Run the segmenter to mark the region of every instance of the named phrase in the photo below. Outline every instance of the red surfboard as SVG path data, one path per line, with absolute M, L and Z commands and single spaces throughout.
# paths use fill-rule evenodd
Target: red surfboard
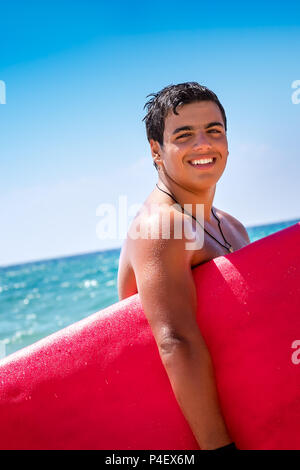
M 0 449 L 123 449 L 173 450 L 198 449 L 197 443 L 176 401 L 160 358 L 152 333 L 142 309 L 138 295 L 134 295 L 56 333 L 0 361 Z M 300 223 L 257 241 L 231 254 L 217 258 L 193 270 L 198 296 L 198 322 L 213 359 L 222 410 L 232 438 L 240 449 L 300 449 Z

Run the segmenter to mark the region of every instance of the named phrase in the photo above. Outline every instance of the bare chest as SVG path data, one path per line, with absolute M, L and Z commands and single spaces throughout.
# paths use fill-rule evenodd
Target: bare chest
M 192 268 L 209 261 L 217 257 L 229 254 L 231 252 L 227 249 L 229 243 L 233 252 L 238 250 L 242 248 L 248 244 L 248 242 L 243 235 L 236 227 L 229 223 L 223 224 L 222 227 L 222 234 L 219 229 L 217 230 L 211 230 L 204 233 L 204 238 L 203 247 L 193 253 L 191 266 Z
M 229 252 L 226 248 L 226 244 L 219 230 L 219 227 L 216 227 L 211 230 L 204 233 L 202 237 L 203 242 L 201 248 L 194 251 L 191 257 L 191 267 L 192 269 L 217 257 L 229 254 Z M 118 280 L 118 288 L 120 300 L 135 294 L 138 292 L 134 271 L 131 264 L 132 252 L 134 249 L 134 243 L 129 243 L 127 238 L 124 244 L 121 251 L 119 263 Z M 242 233 L 233 225 L 228 222 L 222 224 L 222 231 L 226 241 L 229 242 L 232 247 L 233 251 L 237 251 L 247 245 L 248 243 Z

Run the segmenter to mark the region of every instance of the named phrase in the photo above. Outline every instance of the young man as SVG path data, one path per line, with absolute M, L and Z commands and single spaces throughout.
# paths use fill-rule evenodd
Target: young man
M 131 228 L 122 249 L 119 263 L 118 286 L 120 300 L 138 292 L 146 316 L 150 324 L 161 358 L 177 400 L 201 449 L 235 449 L 226 427 L 220 409 L 211 359 L 196 320 L 196 292 L 192 274 L 193 267 L 241 248 L 250 243 L 246 229 L 237 219 L 213 206 L 216 184 L 225 169 L 228 153 L 226 130 L 227 126 L 225 112 L 216 95 L 211 91 L 195 82 L 168 86 L 157 93 L 147 102 L 146 128 L 154 165 L 158 172 L 158 183 L 146 200 L 133 222 L 135 233 L 158 233 L 158 237 L 131 236 Z M 161 223 L 157 229 L 157 218 L 148 209 L 155 205 L 161 221 L 167 214 L 170 221 L 170 237 L 164 237 Z M 197 217 L 197 205 L 203 208 L 204 231 Z M 190 231 L 182 230 L 182 237 L 175 236 L 176 228 L 190 225 Z M 187 248 L 192 236 L 194 237 L 194 249 Z M 189 213 L 182 210 L 187 203 L 191 209 Z

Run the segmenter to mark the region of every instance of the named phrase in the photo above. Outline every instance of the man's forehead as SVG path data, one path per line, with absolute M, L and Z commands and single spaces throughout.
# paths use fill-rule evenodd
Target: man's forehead
M 216 103 L 209 101 L 202 101 L 187 104 L 177 107 L 176 111 L 178 112 L 178 115 L 171 110 L 167 115 L 165 121 L 165 131 L 169 133 L 169 132 L 173 132 L 175 128 L 186 125 L 190 125 L 196 127 L 200 126 L 205 126 L 211 122 L 216 121 L 223 123 L 223 118 L 220 110 Z

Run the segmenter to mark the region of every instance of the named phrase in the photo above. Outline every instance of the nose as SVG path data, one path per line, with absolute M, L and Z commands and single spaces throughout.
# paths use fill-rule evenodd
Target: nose
M 201 132 L 199 132 L 196 137 L 195 139 L 194 146 L 193 144 L 194 149 L 198 151 L 199 150 L 204 151 L 204 152 L 211 149 L 212 147 L 210 142 L 205 133 Z

